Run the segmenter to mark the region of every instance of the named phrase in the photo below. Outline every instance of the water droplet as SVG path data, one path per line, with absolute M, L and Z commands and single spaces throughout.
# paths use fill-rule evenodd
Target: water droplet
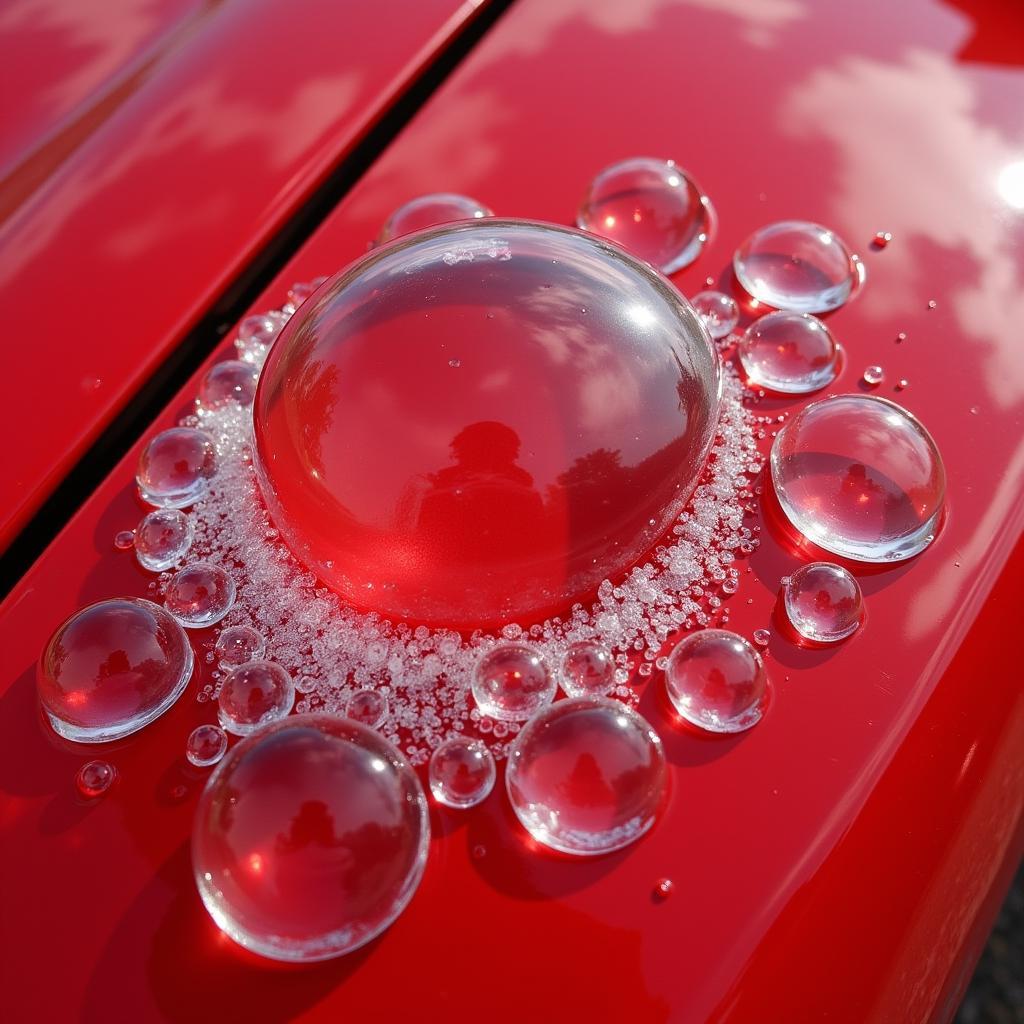
M 203 409 L 212 410 L 234 403 L 244 407 L 252 405 L 254 399 L 259 376 L 259 371 L 253 363 L 240 360 L 226 360 L 213 365 L 203 378 L 199 391 L 199 399 Z
M 615 685 L 615 663 L 609 650 L 595 641 L 581 641 L 570 646 L 563 656 L 560 666 L 559 681 L 564 692 L 571 697 L 609 694 Z
M 134 546 L 135 540 L 135 535 L 133 531 L 129 530 L 124 530 L 117 533 L 114 538 L 114 547 L 118 550 L 129 550 Z
M 472 682 L 472 693 L 478 707 L 484 715 L 496 719 L 521 721 L 529 718 L 540 708 L 552 701 L 557 686 L 539 652 L 527 645 L 519 643 L 499 643 L 481 658 L 474 670 Z
M 674 892 L 674 884 L 672 880 L 668 878 L 661 878 L 655 883 L 654 892 L 659 899 L 667 899 Z
M 262 956 L 284 961 L 318 961 L 346 954 L 370 941 L 392 923 L 405 908 L 420 882 L 428 853 L 429 825 L 426 801 L 417 776 L 395 748 L 378 734 L 347 719 L 322 714 L 306 715 L 275 724 L 237 745 L 214 771 L 200 799 L 193 831 L 192 856 L 195 880 L 204 905 L 218 926 L 236 942 Z
M 717 340 L 727 337 L 737 326 L 740 315 L 739 306 L 731 296 L 715 290 L 706 290 L 694 295 L 690 301 L 692 306 L 707 328 L 713 339 Z
M 602 854 L 622 848 L 645 834 L 656 821 L 667 787 L 667 770 L 662 744 L 656 732 L 639 714 L 617 701 L 596 696 L 565 699 L 543 709 L 524 726 L 509 751 L 505 782 L 512 807 L 523 826 L 538 842 L 565 853 L 580 855 Z
M 672 651 L 665 676 L 668 695 L 674 707 L 685 720 L 704 730 L 720 733 L 735 733 L 751 728 L 762 718 L 766 706 L 768 692 L 767 677 L 760 655 L 746 639 L 732 632 L 716 629 L 704 629 L 685 638 Z
M 814 562 L 801 567 L 793 573 L 785 587 L 784 606 L 788 619 L 798 634 L 809 640 L 820 643 L 837 642 L 849 636 L 859 627 L 863 613 L 863 600 L 858 582 L 845 568 L 829 562 Z
M 101 796 L 109 790 L 116 779 L 117 773 L 113 765 L 105 761 L 99 760 L 93 760 L 83 764 L 79 769 L 76 775 L 76 787 L 81 795 L 88 799 L 94 799 Z
M 752 635 L 754 641 L 758 646 L 765 647 L 770 643 L 771 635 L 767 629 L 755 629 Z
M 801 221 L 785 221 L 769 225 L 754 232 L 734 254 L 734 270 L 741 285 L 753 298 L 773 308 L 808 313 L 822 313 L 838 308 L 850 298 L 859 280 L 858 263 L 845 243 L 834 232 L 817 224 Z
M 473 847 L 472 852 L 473 859 L 480 860 L 486 857 L 487 851 L 486 847 L 482 844 L 478 844 Z
M 932 310 L 936 308 L 937 304 L 936 300 L 929 300 L 927 304 L 927 309 Z
M 262 364 L 270 348 L 287 320 L 282 314 L 267 313 L 250 316 L 241 322 L 235 344 L 241 360 L 258 365 Z
M 977 406 L 972 406 L 969 411 L 973 415 L 978 415 L 981 409 Z
M 376 240 L 378 245 L 397 237 L 448 223 L 494 217 L 493 211 L 473 198 L 455 193 L 435 193 L 417 197 L 397 208 L 385 221 Z
M 37 671 L 37 687 L 42 706 L 56 733 L 75 742 L 107 742 L 136 732 L 168 709 L 179 698 L 191 675 L 195 658 L 183 629 L 163 608 L 143 599 L 125 598 L 98 602 L 75 613 L 56 630 L 44 650 Z
M 140 497 L 150 505 L 167 508 L 182 508 L 192 505 L 203 496 L 216 472 L 217 466 L 214 441 L 208 434 L 194 428 L 178 427 L 163 431 L 151 439 L 140 456 L 136 478 Z
M 881 383 L 884 379 L 884 371 L 882 367 L 877 365 L 871 365 L 865 369 L 862 376 L 865 383 L 871 386 L 875 386 Z
M 193 765 L 197 767 L 207 767 L 219 762 L 226 752 L 228 744 L 227 736 L 223 729 L 211 724 L 204 724 L 195 728 L 190 734 L 186 743 L 186 758 Z
M 293 680 L 286 670 L 278 664 L 267 661 L 252 661 L 232 669 L 223 681 L 218 699 L 218 716 L 220 724 L 226 731 L 244 737 L 267 723 L 287 716 L 292 709 L 295 693 Z
M 433 751 L 429 764 L 429 781 L 432 794 L 439 803 L 453 808 L 466 809 L 481 803 L 492 791 L 496 777 L 496 767 L 494 759 L 484 742 L 463 737 L 459 737 L 448 741 Z
M 724 593 L 731 595 L 737 592 L 739 585 L 737 579 L 727 579 L 722 584 L 721 588 Z
M 223 669 L 230 670 L 247 662 L 261 660 L 265 654 L 266 644 L 262 635 L 254 628 L 244 625 L 227 627 L 220 633 L 215 646 L 215 652 L 218 663 Z
M 184 627 L 198 629 L 213 625 L 225 616 L 234 604 L 236 596 L 236 586 L 230 575 L 219 567 L 208 563 L 199 562 L 187 565 L 174 574 L 169 581 L 165 593 L 165 607 Z
M 892 239 L 892 233 L 885 231 L 878 231 L 874 236 L 872 244 L 876 249 L 885 249 Z
M 927 546 L 936 530 L 944 502 L 946 482 L 942 460 L 929 433 L 910 413 L 889 400 L 865 395 L 839 395 L 816 402 L 800 411 L 780 432 L 773 445 L 771 455 L 771 475 L 781 507 L 797 530 L 820 547 L 845 557 L 868 562 L 882 562 L 912 557 Z
M 605 168 L 592 182 L 577 216 L 578 227 L 610 239 L 667 274 L 673 273 L 689 265 L 697 258 L 707 242 L 712 230 L 714 214 L 709 200 L 694 180 L 672 161 L 641 157 L 628 159 Z
M 170 568 L 183 559 L 191 547 L 194 537 L 194 526 L 190 518 L 183 512 L 177 509 L 160 509 L 145 516 L 137 528 L 135 545 L 136 555 L 139 564 L 150 571 L 161 572 Z
M 377 691 L 370 689 L 362 689 L 357 691 L 350 697 L 345 706 L 345 716 L 371 729 L 379 729 L 387 719 L 389 714 L 389 704 L 386 696 Z
M 803 394 L 823 388 L 834 380 L 838 371 L 838 349 L 833 336 L 827 326 L 814 315 L 781 311 L 762 316 L 748 327 L 738 346 L 739 359 L 751 383 L 785 394 Z
M 311 297 L 328 279 L 324 276 L 319 276 L 308 282 L 295 282 L 287 292 L 286 303 L 289 308 L 294 311 Z
M 902 378 L 898 380 L 896 386 L 896 390 L 901 391 L 905 389 L 909 386 L 909 382 L 907 378 Z
M 671 527 L 704 467 L 717 422 L 720 363 L 696 317 L 659 274 L 614 247 L 581 232 L 526 222 L 485 219 L 409 236 L 374 252 L 325 285 L 317 303 L 301 307 L 282 344 L 274 346 L 263 373 L 255 407 L 255 469 L 274 524 L 297 557 L 348 602 L 391 619 L 467 629 L 538 620 L 592 598 L 601 582 L 625 571 Z M 496 311 L 495 320 L 472 320 L 487 336 L 456 373 L 448 366 L 453 338 L 465 329 L 467 310 Z M 477 248 L 485 259 L 445 266 L 439 255 L 452 249 Z M 593 394 L 611 381 L 628 402 L 593 402 Z M 502 238 L 517 254 L 511 263 L 485 255 Z M 392 396 L 386 407 L 367 398 L 379 385 Z M 576 508 L 572 530 L 566 530 L 565 510 Z M 307 387 L 311 379 L 332 382 L 330 387 Z
M 900 332 L 896 334 L 895 343 L 899 344 L 905 341 L 908 335 L 904 332 Z

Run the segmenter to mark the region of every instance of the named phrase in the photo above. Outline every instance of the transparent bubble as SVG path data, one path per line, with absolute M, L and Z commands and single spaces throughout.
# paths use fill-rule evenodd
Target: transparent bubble
M 233 403 L 243 406 L 250 406 L 254 400 L 259 374 L 258 369 L 250 362 L 239 360 L 226 360 L 213 365 L 203 378 L 199 391 L 199 399 L 203 408 L 211 410 Z
M 539 842 L 567 854 L 586 855 L 606 853 L 634 842 L 651 828 L 661 807 L 667 786 L 667 769 L 661 742 L 656 732 L 639 714 L 618 701 L 597 697 L 564 699 L 542 710 L 524 726 L 511 747 L 506 770 L 506 786 L 513 809 L 526 830 Z
M 668 275 L 690 265 L 699 255 L 710 237 L 714 216 L 710 201 L 694 180 L 671 160 L 639 157 L 625 160 L 605 168 L 592 182 L 577 216 L 578 227 L 610 239 Z
M 166 711 L 181 695 L 191 675 L 195 658 L 183 629 L 163 608 L 143 599 L 125 598 L 102 601 L 77 611 L 55 631 L 42 654 L 37 671 L 37 686 L 41 704 L 56 733 L 76 742 L 103 742 L 118 739 L 137 731 Z
M 542 619 L 593 597 L 600 583 L 621 573 L 654 546 L 682 509 L 702 470 L 715 431 L 721 384 L 718 358 L 686 299 L 649 268 L 597 238 L 567 229 L 521 221 L 482 220 L 428 230 L 374 251 L 325 285 L 317 302 L 300 308 L 274 347 L 257 389 L 254 466 L 275 525 L 300 561 L 351 604 L 397 620 L 469 629 Z
M 820 313 L 836 309 L 849 299 L 860 280 L 859 262 L 839 236 L 825 227 L 805 221 L 783 221 L 766 226 L 754 232 L 734 254 L 734 270 L 741 285 L 753 298 L 773 308 L 797 312 Z
M 453 808 L 466 809 L 481 803 L 492 791 L 496 777 L 496 767 L 494 759 L 484 742 L 463 737 L 459 737 L 448 741 L 434 750 L 429 763 L 429 781 L 432 794 L 439 803 Z
M 344 718 L 321 714 L 300 716 L 275 724 L 237 745 L 215 769 L 199 801 L 192 840 L 193 871 L 203 904 L 219 927 L 236 942 L 262 956 L 284 961 L 316 961 L 344 955 L 372 940 L 396 919 L 413 896 L 425 867 L 429 840 L 428 806 L 416 774 L 393 746 L 376 733 Z
M 752 638 L 757 646 L 766 647 L 770 644 L 771 634 L 767 629 L 760 628 L 753 631 Z
M 168 582 L 164 597 L 166 609 L 185 627 L 194 629 L 205 628 L 221 620 L 233 607 L 236 597 L 236 586 L 231 576 L 220 567 L 207 563 L 199 562 L 187 565 L 174 574 Z
M 345 716 L 372 729 L 379 729 L 389 717 L 389 703 L 385 695 L 372 689 L 363 689 L 355 692 L 347 701 L 345 707 Z
M 734 733 L 749 729 L 762 718 L 768 697 L 767 678 L 760 655 L 746 639 L 727 630 L 704 629 L 685 638 L 672 651 L 665 675 L 667 693 L 674 707 L 685 720 L 704 730 L 719 733 Z
M 884 379 L 884 371 L 882 367 L 877 365 L 871 365 L 866 368 L 863 373 L 863 379 L 866 384 L 873 386 L 880 384 Z
M 581 641 L 570 646 L 563 656 L 560 666 L 559 681 L 564 692 L 571 697 L 591 695 L 601 696 L 609 694 L 615 685 L 615 663 L 610 651 L 598 642 L 592 641 Z
M 117 772 L 113 765 L 105 761 L 99 760 L 92 760 L 82 765 L 76 775 L 76 788 L 82 796 L 88 799 L 95 799 L 108 791 L 116 780 Z
M 883 562 L 907 558 L 923 550 L 936 533 L 945 498 L 945 470 L 934 441 L 917 419 L 894 402 L 868 395 L 838 395 L 809 405 L 788 422 L 775 439 L 771 454 L 771 476 L 781 507 L 798 532 L 822 548 L 842 556 L 866 562 Z
M 286 316 L 276 313 L 267 313 L 250 316 L 241 322 L 235 344 L 240 360 L 261 366 L 268 352 L 287 320 Z
M 738 345 L 738 357 L 751 384 L 786 394 L 803 394 L 823 388 L 835 379 L 839 368 L 838 346 L 828 327 L 814 315 L 781 311 L 761 317 L 749 326 Z
M 136 478 L 140 496 L 146 503 L 163 508 L 183 508 L 193 504 L 204 495 L 217 469 L 217 463 L 214 440 L 208 434 L 194 428 L 177 427 L 163 431 L 151 439 L 140 456 Z
M 186 743 L 186 758 L 193 765 L 197 767 L 207 767 L 220 761 L 226 752 L 228 744 L 227 736 L 223 728 L 210 724 L 203 724 L 194 729 L 189 736 Z
M 229 670 L 245 663 L 262 659 L 266 649 L 266 644 L 262 635 L 254 628 L 244 625 L 227 627 L 220 633 L 215 648 L 215 655 L 220 666 Z
M 137 528 L 135 546 L 137 561 L 145 568 L 151 571 L 161 572 L 172 567 L 183 559 L 191 547 L 194 537 L 194 526 L 191 519 L 183 512 L 177 509 L 159 509 L 145 516 Z
M 691 304 L 706 326 L 713 339 L 717 340 L 727 337 L 737 326 L 740 316 L 739 306 L 731 296 L 716 290 L 704 290 L 692 297 Z
M 472 693 L 478 707 L 483 714 L 502 721 L 524 721 L 555 697 L 556 684 L 539 651 L 525 644 L 509 642 L 498 644 L 480 659 L 473 672 Z
M 784 605 L 788 619 L 798 634 L 809 640 L 821 643 L 837 642 L 851 635 L 860 625 L 863 615 L 863 601 L 860 587 L 856 579 L 843 567 L 829 562 L 814 562 L 801 567 L 790 576 L 784 590 Z
M 118 550 L 129 550 L 134 546 L 135 540 L 135 532 L 128 530 L 124 530 L 117 533 L 114 538 L 114 547 Z
M 295 691 L 293 680 L 287 671 L 278 664 L 267 661 L 251 661 L 232 669 L 223 681 L 218 699 L 218 716 L 220 724 L 225 730 L 236 735 L 245 736 L 266 724 L 289 715 L 294 703 Z
M 476 220 L 493 217 L 493 211 L 473 198 L 455 193 L 434 193 L 417 197 L 398 207 L 385 221 L 377 237 L 377 245 L 397 237 L 440 225 L 467 220 Z

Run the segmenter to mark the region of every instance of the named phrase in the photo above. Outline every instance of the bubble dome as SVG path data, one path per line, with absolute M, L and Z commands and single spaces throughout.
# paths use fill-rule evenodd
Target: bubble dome
M 685 299 L 660 275 L 610 242 L 570 229 L 530 221 L 488 220 L 447 225 L 400 238 L 342 272 L 296 313 L 271 350 L 256 393 L 254 464 L 272 519 L 296 557 L 351 605 L 398 620 L 469 630 L 565 612 L 649 551 L 672 523 L 696 485 L 714 437 L 723 381 L 709 335 Z

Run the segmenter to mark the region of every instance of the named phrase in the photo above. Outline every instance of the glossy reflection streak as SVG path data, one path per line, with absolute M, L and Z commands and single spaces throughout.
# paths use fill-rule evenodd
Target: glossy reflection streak
M 296 555 L 351 603 L 395 618 L 460 627 L 485 626 L 564 610 L 650 549 L 681 508 L 701 472 L 713 435 L 721 386 L 717 359 L 694 313 L 680 295 L 650 269 L 596 238 L 548 225 L 495 220 L 438 228 L 377 251 L 324 287 L 317 302 L 299 310 L 273 349 L 260 381 L 255 412 L 256 460 L 260 483 L 275 522 Z

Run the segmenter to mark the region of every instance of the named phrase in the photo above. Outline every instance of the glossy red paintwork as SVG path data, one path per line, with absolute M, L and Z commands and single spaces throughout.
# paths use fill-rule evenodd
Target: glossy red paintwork
M 23 342 L 6 348 L 9 373 L 28 385 L 9 395 L 8 416 L 35 423 L 33 443 L 8 447 L 0 490 L 0 552 L 92 442 L 317 183 L 342 159 L 443 45 L 480 9 L 480 0 L 386 0 L 370 5 L 317 0 L 217 0 L 154 4 L 131 0 L 23 0 L 3 14 L 4 97 L 19 97 L 0 137 L 0 294 L 7 336 Z M 40 397 L 55 406 L 40 416 Z
M 434 840 L 424 882 L 404 915 L 380 940 L 348 959 L 307 970 L 284 970 L 240 954 L 207 920 L 191 883 L 187 843 L 202 774 L 182 763 L 187 732 L 213 712 L 190 700 L 107 755 L 122 772 L 118 788 L 91 808 L 75 803 L 73 773 L 94 752 L 61 746 L 37 721 L 31 665 L 55 622 L 95 597 L 146 593 L 147 578 L 111 540 L 141 514 L 130 485 L 135 450 L 75 518 L 1 609 L 0 631 L 8 685 L 0 701 L 5 979 L 15 1018 L 177 1020 L 382 1018 L 680 1021 L 942 1021 L 951 1017 L 1024 840 L 1024 703 L 1018 634 L 1024 509 L 1024 363 L 1019 354 L 1024 268 L 1024 199 L 1007 169 L 1024 161 L 1024 74 L 1007 40 L 1022 27 L 1002 4 L 973 4 L 970 16 L 935 0 L 841 4 L 522 0 L 389 150 L 256 306 L 279 305 L 291 281 L 329 272 L 358 255 L 393 206 L 419 192 L 448 189 L 474 195 L 500 213 L 569 222 L 591 173 L 634 152 L 673 156 L 707 187 L 721 220 L 714 244 L 677 282 L 691 293 L 711 274 L 728 285 L 730 249 L 760 223 L 797 215 L 831 225 L 862 251 L 871 276 L 858 300 L 828 319 L 845 350 L 845 370 L 830 392 L 853 390 L 869 362 L 911 382 L 896 398 L 921 418 L 946 456 L 949 514 L 934 544 L 915 561 L 858 572 L 868 612 L 860 633 L 834 650 L 797 647 L 777 618 L 778 579 L 804 560 L 765 494 L 762 543 L 731 602 L 733 628 L 773 630 L 766 658 L 775 696 L 764 721 L 740 738 L 706 739 L 672 726 L 658 677 L 645 689 L 640 710 L 662 731 L 673 781 L 663 820 L 634 848 L 584 862 L 556 858 L 527 843 L 499 790 L 470 814 L 433 811 Z M 166 425 L 188 407 L 194 384 L 159 421 Z M 769 399 L 757 411 L 774 415 L 803 403 Z M 867 248 L 880 228 L 895 236 L 884 252 Z M 669 899 L 651 898 L 659 878 L 675 881 Z M 168 243 L 168 260 L 190 255 Z

